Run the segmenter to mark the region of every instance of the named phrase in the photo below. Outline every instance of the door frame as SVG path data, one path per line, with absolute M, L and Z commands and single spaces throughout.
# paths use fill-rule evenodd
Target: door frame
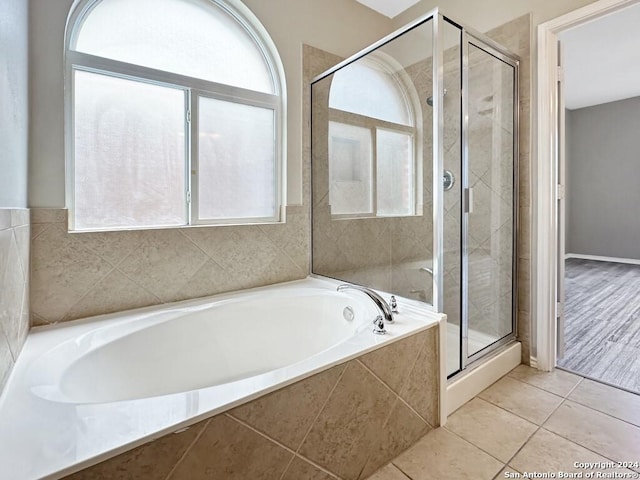
M 533 311 L 532 348 L 531 365 L 543 371 L 551 371 L 556 365 L 558 300 L 557 295 L 558 279 L 557 270 L 558 263 L 565 260 L 558 257 L 558 237 L 560 229 L 556 207 L 558 199 L 558 147 L 563 141 L 559 134 L 558 97 L 557 85 L 558 79 L 558 37 L 559 33 L 589 22 L 640 2 L 640 0 L 599 0 L 589 5 L 539 25 L 537 31 L 537 141 L 535 146 L 537 150 L 537 164 L 533 165 L 534 193 L 533 241 Z

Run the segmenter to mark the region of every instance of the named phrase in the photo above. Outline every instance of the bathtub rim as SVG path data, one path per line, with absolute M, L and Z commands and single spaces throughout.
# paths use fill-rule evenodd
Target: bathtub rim
M 205 410 L 142 436 L 137 437 L 70 464 L 57 466 L 44 472 L 38 471 L 39 478 L 48 479 L 57 479 L 80 471 L 172 433 L 178 433 L 202 421 L 223 413 L 275 391 L 281 389 L 338 365 L 346 363 L 365 354 L 431 328 L 438 328 L 440 333 L 438 351 L 441 372 L 439 382 L 440 395 L 439 400 L 440 424 L 446 412 L 446 403 L 443 399 L 443 395 L 446 390 L 442 388 L 442 368 L 444 356 L 441 350 L 445 345 L 442 341 L 443 332 L 446 332 L 446 316 L 421 307 L 420 302 L 410 301 L 398 296 L 400 313 L 407 313 L 412 322 L 417 321 L 421 324 L 401 334 L 385 336 L 384 341 L 340 358 L 332 362 L 322 364 L 264 388 L 261 388 L 234 400 Z M 89 331 L 108 324 L 114 319 L 130 313 L 141 314 L 189 305 L 201 305 L 228 298 L 249 293 L 258 293 L 266 290 L 283 289 L 298 286 L 323 286 L 334 291 L 337 285 L 345 283 L 331 278 L 310 276 L 304 279 L 230 292 L 191 300 L 187 300 L 94 316 L 62 323 L 37 327 L 29 335 L 23 351 L 27 356 L 21 364 L 21 368 L 15 368 L 0 397 L 0 415 L 15 382 L 14 373 L 24 374 L 34 360 L 48 349 L 32 352 L 31 344 L 37 338 L 50 331 L 65 330 L 68 338 L 78 334 L 69 332 L 75 327 Z M 119 402 L 104 405 L 113 405 Z

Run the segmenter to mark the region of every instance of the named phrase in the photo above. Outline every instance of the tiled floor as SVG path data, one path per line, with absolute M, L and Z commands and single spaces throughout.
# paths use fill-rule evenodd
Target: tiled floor
M 597 383 L 558 369 L 552 373 L 545 373 L 520 365 L 450 416 L 446 426 L 432 431 L 410 449 L 372 476 L 369 480 L 467 480 L 487 480 L 507 478 L 590 478 L 587 474 L 593 473 L 593 478 L 640 478 L 640 396 Z M 638 462 L 629 469 L 616 466 L 617 462 Z M 530 475 L 534 473 L 555 473 L 555 477 L 536 477 Z M 576 462 L 601 464 L 593 468 L 579 466 Z M 583 476 L 561 476 L 559 472 L 579 473 Z

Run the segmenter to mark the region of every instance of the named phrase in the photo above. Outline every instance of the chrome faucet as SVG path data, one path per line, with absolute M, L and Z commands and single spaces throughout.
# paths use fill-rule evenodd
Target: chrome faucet
M 344 284 L 337 287 L 337 291 L 341 292 L 347 290 L 356 290 L 366 294 L 376 305 L 381 314 L 377 316 L 374 322 L 376 326 L 374 329 L 374 333 L 378 334 L 382 334 L 386 333 L 384 326 L 384 322 L 393 323 L 393 315 L 392 310 L 388 303 L 378 294 L 374 291 L 368 288 L 356 285 L 348 284 Z

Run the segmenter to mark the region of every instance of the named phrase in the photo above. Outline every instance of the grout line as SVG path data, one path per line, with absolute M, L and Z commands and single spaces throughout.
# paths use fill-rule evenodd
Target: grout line
M 283 471 L 279 478 L 281 480 L 283 480 L 287 472 L 291 466 L 296 457 L 295 452 L 294 454 L 291 458 L 287 464 L 286 468 Z
M 256 433 L 267 440 L 279 446 L 295 456 L 295 451 L 290 448 L 279 441 L 267 435 L 266 433 L 259 430 L 244 421 L 237 418 L 228 412 L 220 414 L 225 416 Z
M 68 318 L 69 313 L 73 311 L 74 307 L 76 307 L 86 297 L 92 292 L 94 291 L 96 287 L 102 283 L 116 268 L 108 262 L 106 262 L 111 268 L 107 273 L 96 281 L 85 293 L 81 295 L 79 299 L 70 306 L 60 320 L 59 320 L 54 323 L 68 321 L 73 319 Z M 98 258 L 105 261 L 99 257 Z M 83 318 L 82 316 L 78 318 Z
M 557 436 L 561 438 L 570 442 L 571 443 L 591 452 L 612 462 L 616 464 L 619 460 L 612 459 L 606 455 L 580 443 L 579 443 L 572 439 L 556 432 L 549 430 L 543 427 L 539 428 L 549 433 Z M 632 470 L 631 468 L 627 470 Z
M 179 233 L 192 244 L 205 255 L 208 259 L 213 260 L 214 260 L 211 255 L 210 255 L 201 247 L 192 238 L 182 231 L 182 229 L 178 229 Z
M 397 393 L 379 377 L 370 369 L 365 365 L 361 362 L 359 358 L 354 359 L 376 379 L 385 387 L 399 400 L 431 428 L 435 428 L 427 420 L 423 418 L 421 414 L 416 411 L 407 401 L 403 399 L 401 395 Z M 391 415 L 391 412 L 398 402 L 394 402 L 394 404 L 388 416 L 382 426 L 385 427 Z M 409 373 L 415 368 L 415 364 L 414 364 Z
M 506 463 L 491 453 L 485 450 L 481 447 L 468 440 L 457 433 L 449 429 L 445 426 L 441 427 L 442 428 L 451 434 L 486 454 L 500 463 L 505 465 L 509 462 Z M 526 444 L 531 437 L 530 435 L 525 443 Z
M 540 425 L 536 425 L 537 427 L 535 431 L 531 434 L 523 444 L 511 457 L 504 465 L 509 465 L 512 461 L 524 448 L 524 447 L 528 445 L 533 436 L 537 434 L 539 430 L 543 428 L 543 426 L 554 413 L 559 410 L 566 400 L 564 398 L 561 403 L 550 413 Z
M 308 266 L 303 268 L 296 262 L 292 259 L 288 252 L 288 250 L 277 244 L 266 232 L 261 225 L 257 225 L 259 230 L 267 239 L 271 243 L 274 248 L 280 252 L 296 267 L 300 269 L 303 273 L 308 271 Z M 286 221 L 285 223 L 281 224 L 283 228 L 290 227 L 294 229 L 293 222 Z M 295 214 L 290 214 L 286 213 L 287 218 L 295 216 Z
M 51 225 L 54 225 L 54 223 L 31 223 L 29 224 L 30 230 L 30 243 L 34 240 L 39 237 L 48 230 L 50 229 Z M 46 227 L 42 228 L 40 232 L 34 236 L 31 235 L 33 235 L 32 230 L 32 226 L 34 225 L 46 225 Z
M 406 478 L 410 480 L 414 480 L 413 477 L 412 477 L 404 471 L 403 472 L 402 468 L 391 461 L 390 464 L 392 465 L 406 477 Z
M 596 378 L 565 367 L 560 366 L 556 366 L 557 369 L 563 371 L 577 375 L 582 377 L 585 379 L 619 390 L 625 391 L 625 392 L 640 396 L 640 392 L 634 391 L 622 386 L 611 383 L 603 379 Z
M 320 465 L 306 457 L 302 455 L 298 454 L 297 454 L 293 456 L 292 462 L 296 457 L 310 464 L 319 470 L 328 475 L 332 478 L 336 480 L 342 480 L 338 476 Z M 284 474 L 287 471 L 285 470 L 282 477 L 280 478 L 284 478 Z
M 189 453 L 196 443 L 204 433 L 208 427 L 213 417 L 210 417 L 206 422 L 206 423 L 200 432 L 187 448 L 183 454 L 174 465 L 168 473 L 165 478 L 165 480 L 169 480 L 173 473 L 186 457 L 188 453 Z M 167 434 L 172 435 L 173 433 Z
M 294 453 L 294 456 L 291 460 L 289 464 L 280 477 L 280 480 L 284 479 L 283 478 L 296 456 L 298 456 L 308 462 L 317 467 L 319 466 L 299 453 L 313 427 L 316 423 L 321 414 L 324 410 L 326 406 L 336 389 L 345 374 L 350 362 L 348 362 L 344 367 L 337 380 L 318 411 L 318 412 L 305 433 L 302 440 Z M 325 468 L 320 467 L 324 472 Z
M 614 420 L 624 423 L 633 427 L 636 429 L 640 430 L 640 426 L 633 423 L 624 419 L 619 418 L 610 414 L 606 412 L 601 411 L 588 405 L 583 404 L 572 399 L 567 398 L 565 401 L 570 402 L 597 413 L 608 417 Z

